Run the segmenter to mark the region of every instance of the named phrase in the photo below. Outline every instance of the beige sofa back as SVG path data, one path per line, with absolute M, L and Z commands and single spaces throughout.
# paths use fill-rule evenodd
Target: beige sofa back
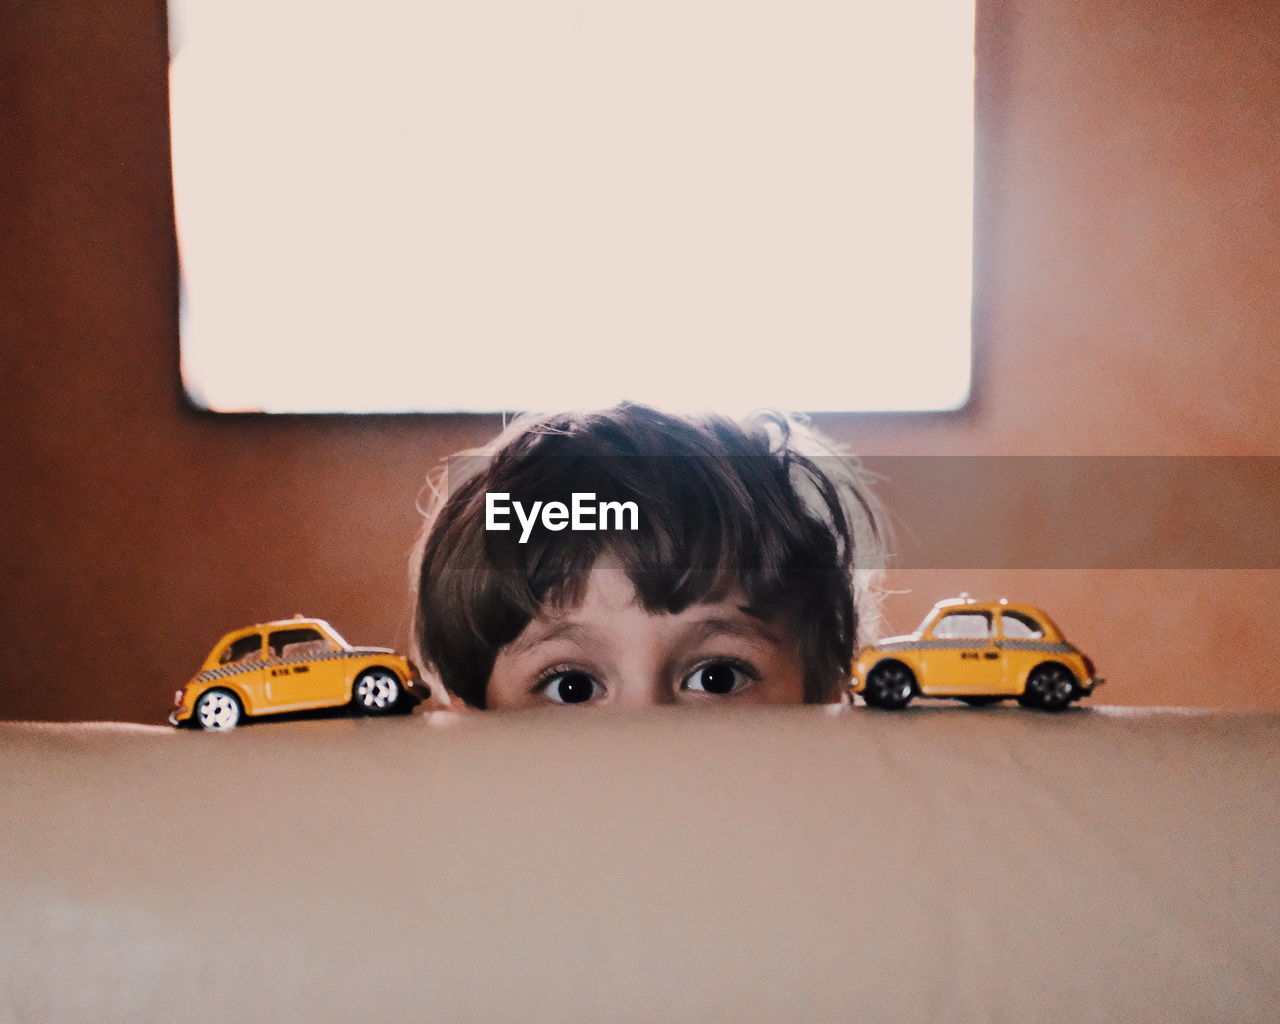
M 807 707 L 701 714 L 669 709 L 616 716 L 573 712 L 255 724 L 222 736 L 125 725 L 0 725 L 0 1022 L 334 1021 L 562 1022 L 1266 1021 L 1280 1009 L 1280 799 L 1275 765 L 1280 715 L 1079 709 L 1056 717 L 1018 710 L 936 706 L 895 714 Z

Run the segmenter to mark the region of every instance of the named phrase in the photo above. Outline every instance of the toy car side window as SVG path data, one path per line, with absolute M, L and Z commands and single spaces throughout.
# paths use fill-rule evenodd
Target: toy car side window
M 269 646 L 273 657 L 307 657 L 324 653 L 329 650 L 329 646 L 320 632 L 313 628 L 292 628 L 272 632 L 269 636 Z
M 1006 610 L 1002 614 L 1002 621 L 1003 635 L 1008 638 L 1015 639 L 1038 639 L 1044 636 L 1043 628 L 1036 620 L 1025 614 Z
M 223 665 L 258 659 L 261 657 L 262 645 L 261 635 L 255 633 L 240 638 L 227 645 L 219 656 L 219 664 Z
M 988 639 L 991 635 L 991 616 L 988 612 L 966 611 L 958 611 L 943 616 L 933 628 L 933 637 L 940 639 Z

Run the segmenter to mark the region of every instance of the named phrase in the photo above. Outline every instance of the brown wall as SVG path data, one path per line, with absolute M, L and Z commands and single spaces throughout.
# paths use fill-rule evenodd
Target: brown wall
M 328 616 L 356 643 L 407 643 L 406 557 L 416 530 L 415 497 L 432 462 L 494 432 L 494 418 L 215 418 L 186 409 L 177 386 L 176 273 L 167 145 L 164 11 L 137 0 L 90 6 L 56 1 L 7 7 L 0 47 L 4 81 L 0 192 L 4 247 L 0 316 L 5 372 L 0 388 L 0 448 L 5 454 L 0 573 L 9 625 L 0 718 L 161 720 L 171 694 L 224 629 L 297 611 Z M 821 418 L 825 429 L 865 453 L 1166 454 L 1280 454 L 1280 351 L 1273 326 L 1280 322 L 1280 12 L 1271 1 L 995 0 L 979 3 L 976 397 L 959 415 Z M 1277 571 L 916 572 L 897 572 L 887 607 L 890 629 L 908 629 L 934 599 L 964 590 L 1041 602 L 1106 671 L 1111 703 L 1280 707 L 1272 629 L 1280 582 Z

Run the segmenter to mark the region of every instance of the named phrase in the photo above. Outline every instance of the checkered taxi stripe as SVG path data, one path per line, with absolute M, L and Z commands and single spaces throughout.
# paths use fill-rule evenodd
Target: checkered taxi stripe
M 880 652 L 912 651 L 921 650 L 988 650 L 992 646 L 986 642 L 966 642 L 944 639 L 910 640 L 892 641 L 874 645 L 873 650 Z M 994 648 L 998 650 L 1070 654 L 1078 653 L 1076 648 L 1069 643 L 1027 639 L 1006 639 L 994 642 Z
M 357 650 L 345 650 L 286 658 L 275 657 L 261 660 L 244 661 L 201 672 L 193 681 L 197 683 L 221 679 L 240 674 L 288 665 L 354 658 L 369 658 L 373 652 Z

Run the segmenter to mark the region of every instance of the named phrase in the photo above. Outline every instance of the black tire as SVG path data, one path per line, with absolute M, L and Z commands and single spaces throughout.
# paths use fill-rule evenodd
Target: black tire
M 996 696 L 965 696 L 957 698 L 962 702 L 973 707 L 983 707 L 999 703 L 1003 698 Z
M 1078 682 L 1074 674 L 1065 666 L 1056 662 L 1047 662 L 1037 666 L 1029 673 L 1025 690 L 1019 701 L 1023 706 L 1048 711 L 1062 711 L 1079 695 Z
M 225 688 L 212 688 L 202 693 L 194 704 L 191 721 L 197 728 L 209 731 L 227 731 L 234 728 L 244 720 L 244 711 L 242 703 L 235 693 Z
M 916 679 L 912 671 L 902 661 L 886 660 L 878 663 L 869 670 L 862 696 L 869 706 L 889 710 L 899 710 L 905 708 L 918 692 Z
M 392 713 L 399 705 L 403 696 L 403 685 L 398 675 L 390 669 L 376 666 L 363 671 L 354 681 L 352 689 L 352 704 L 360 712 L 367 715 L 383 715 Z

